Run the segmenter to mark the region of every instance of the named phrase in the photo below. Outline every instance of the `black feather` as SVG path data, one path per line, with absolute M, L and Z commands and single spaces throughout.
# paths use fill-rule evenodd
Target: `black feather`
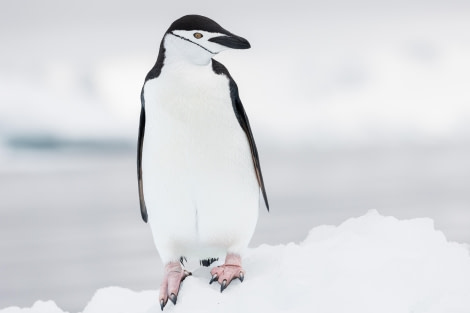
M 263 195 L 264 201 L 268 211 L 269 211 L 269 205 L 268 201 L 260 164 L 258 153 L 253 135 L 251 129 L 248 118 L 245 111 L 239 96 L 238 89 L 237 85 L 224 65 L 213 59 L 212 60 L 212 66 L 213 70 L 216 74 L 228 76 L 227 77 L 229 81 L 230 94 L 232 102 L 233 109 L 239 123 L 241 127 L 244 131 L 247 137 L 250 146 L 254 168 L 259 185 Z
M 145 99 L 144 90 L 146 82 L 149 80 L 157 78 L 160 74 L 162 69 L 165 57 L 165 49 L 162 41 L 160 45 L 159 54 L 157 60 L 155 64 L 146 76 L 143 87 L 142 87 L 140 96 L 141 100 L 141 110 L 139 128 L 138 134 L 137 157 L 137 169 L 138 183 L 140 206 L 142 218 L 144 222 L 148 222 L 148 215 L 145 202 L 143 188 L 142 161 L 143 146 L 145 131 L 146 116 L 145 113 Z
M 234 35 L 222 27 L 217 23 L 211 19 L 204 16 L 198 15 L 186 15 L 173 22 L 167 31 L 167 33 L 177 30 L 184 30 L 188 31 L 195 30 L 200 30 L 209 32 L 214 33 L 219 33 L 227 35 Z
M 206 267 L 210 266 L 213 262 L 218 261 L 218 258 L 210 258 L 206 259 L 200 260 L 200 265 Z

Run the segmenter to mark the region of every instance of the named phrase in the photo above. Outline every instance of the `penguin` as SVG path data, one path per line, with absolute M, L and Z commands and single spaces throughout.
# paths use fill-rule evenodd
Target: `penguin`
M 212 268 L 210 283 L 219 282 L 221 293 L 234 278 L 243 281 L 245 276 L 241 256 L 252 237 L 257 221 L 261 193 L 268 212 L 269 206 L 257 149 L 248 118 L 239 96 L 238 87 L 226 67 L 212 57 L 227 49 L 247 49 L 251 47 L 247 40 L 228 31 L 211 19 L 200 15 L 186 15 L 174 21 L 165 33 L 161 42 L 156 62 L 146 76 L 141 92 L 141 109 L 137 153 L 138 184 L 141 214 L 144 221 L 149 223 L 156 248 L 164 265 L 164 277 L 160 288 L 159 301 L 162 311 L 169 300 L 176 304 L 181 282 L 192 273 L 184 269 L 184 261 L 188 258 L 200 259 L 201 265 L 208 266 L 219 258 L 226 257 L 223 265 Z

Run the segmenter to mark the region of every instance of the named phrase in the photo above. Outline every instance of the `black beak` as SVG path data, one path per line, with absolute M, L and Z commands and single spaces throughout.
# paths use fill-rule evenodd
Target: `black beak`
M 251 47 L 249 42 L 245 39 L 241 37 L 231 34 L 232 35 L 227 35 L 210 38 L 208 41 L 217 43 L 224 46 L 235 49 L 247 49 Z

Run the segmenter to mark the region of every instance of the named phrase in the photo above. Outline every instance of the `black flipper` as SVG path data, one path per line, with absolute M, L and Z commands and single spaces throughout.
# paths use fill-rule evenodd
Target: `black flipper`
M 139 196 L 142 219 L 146 222 L 148 221 L 148 215 L 144 198 L 143 188 L 142 167 L 142 163 L 143 143 L 144 139 L 146 118 L 145 111 L 145 98 L 144 93 L 145 83 L 149 80 L 157 78 L 160 74 L 162 69 L 165 57 L 165 51 L 162 40 L 160 45 L 159 54 L 156 63 L 146 76 L 144 84 L 142 88 L 140 96 L 141 102 L 141 109 L 139 129 L 138 137 L 137 158 L 137 170 L 138 180 Z
M 146 119 L 145 112 L 145 101 L 143 93 L 143 89 L 142 87 L 141 96 L 141 105 L 142 103 L 141 109 L 139 129 L 138 137 L 137 160 L 137 164 L 139 196 L 142 219 L 146 222 L 148 221 L 148 216 L 144 198 L 143 190 L 142 171 L 142 160 L 143 144 L 145 129 L 145 123 Z
M 229 83 L 230 93 L 232 101 L 232 105 L 236 116 L 240 125 L 244 131 L 247 137 L 250 146 L 253 163 L 258 182 L 263 195 L 264 201 L 268 211 L 269 211 L 269 206 L 260 165 L 259 158 L 255 142 L 250 126 L 249 121 L 239 96 L 238 89 L 237 85 L 224 65 L 213 59 L 212 60 L 212 65 L 213 71 L 217 74 L 221 74 L 227 76 Z

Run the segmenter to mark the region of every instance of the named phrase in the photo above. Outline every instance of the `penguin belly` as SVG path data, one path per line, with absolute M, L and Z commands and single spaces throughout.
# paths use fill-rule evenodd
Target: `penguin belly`
M 257 220 L 259 203 L 259 187 L 247 138 L 234 113 L 230 96 L 228 79 L 223 75 L 218 75 L 213 72 L 211 66 L 188 66 L 164 66 L 158 78 L 147 81 L 144 88 L 146 121 L 142 163 L 144 192 L 147 209 L 155 244 L 164 263 L 176 260 L 183 256 L 204 259 L 222 256 L 228 252 L 240 254 L 248 244 L 253 234 Z

